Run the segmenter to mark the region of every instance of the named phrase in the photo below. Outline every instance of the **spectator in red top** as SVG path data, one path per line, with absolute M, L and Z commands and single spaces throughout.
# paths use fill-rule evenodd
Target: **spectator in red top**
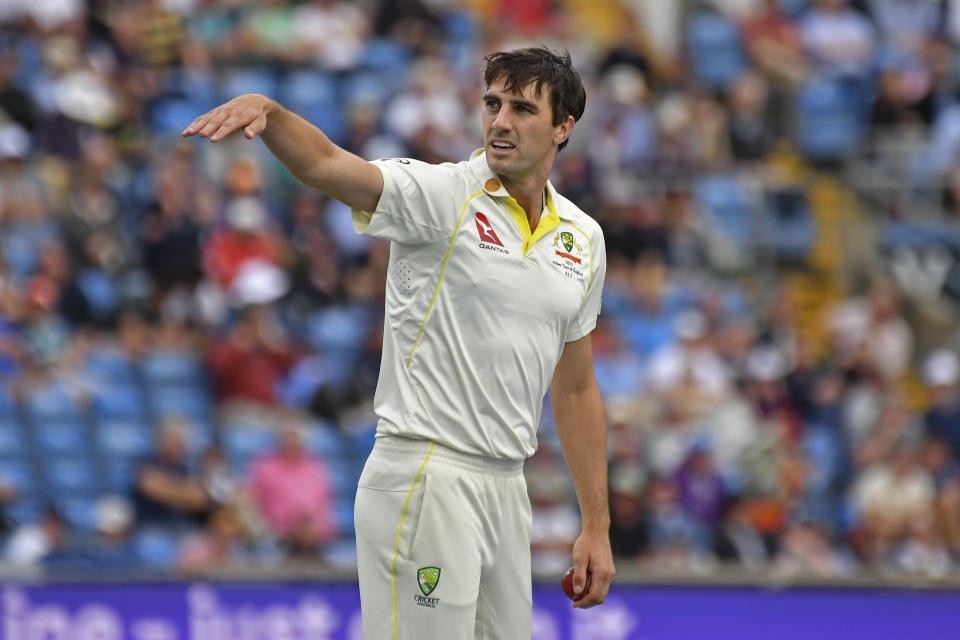
M 287 339 L 270 306 L 254 305 L 243 310 L 237 323 L 227 336 L 214 343 L 207 355 L 207 364 L 215 384 L 217 396 L 219 401 L 244 400 L 267 406 L 275 406 L 277 402 L 275 387 L 281 377 L 288 373 L 297 359 L 297 352 Z
M 779 10 L 776 0 L 765 0 L 764 9 L 747 19 L 743 26 L 746 47 L 754 63 L 766 74 L 773 79 L 793 84 L 800 83 L 807 73 L 807 65 L 798 28 L 786 15 Z
M 314 555 L 321 544 L 334 538 L 337 533 L 334 509 L 332 483 L 325 463 L 304 450 L 300 425 L 289 423 L 282 428 L 276 452 L 266 454 L 255 462 L 252 468 L 249 485 L 249 493 L 272 531 L 282 539 L 294 555 Z
M 254 196 L 241 196 L 230 201 L 226 209 L 227 228 L 215 231 L 203 248 L 203 263 L 206 276 L 225 291 L 229 289 L 245 264 L 250 261 L 260 261 L 279 266 L 283 263 L 284 247 L 282 239 L 269 229 L 267 212 L 261 200 Z

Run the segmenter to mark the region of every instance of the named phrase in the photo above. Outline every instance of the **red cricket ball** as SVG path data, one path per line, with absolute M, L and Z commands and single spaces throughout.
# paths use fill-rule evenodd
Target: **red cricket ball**
M 574 592 L 573 581 L 574 571 L 574 567 L 570 567 L 565 573 L 561 582 L 562 589 L 566 596 L 572 600 L 578 599 Z M 590 581 L 590 574 L 587 573 L 586 583 L 580 597 L 589 591 Z

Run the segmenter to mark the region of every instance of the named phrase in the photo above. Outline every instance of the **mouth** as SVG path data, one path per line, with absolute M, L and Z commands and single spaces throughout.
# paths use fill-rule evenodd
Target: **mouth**
M 490 146 L 494 151 L 499 152 L 508 152 L 516 148 L 514 144 L 504 141 L 497 140 L 495 141 L 491 141 Z

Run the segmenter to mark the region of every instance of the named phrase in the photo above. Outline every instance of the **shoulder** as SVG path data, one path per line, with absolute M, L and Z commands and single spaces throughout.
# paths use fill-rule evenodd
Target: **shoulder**
M 409 174 L 413 176 L 459 178 L 463 177 L 467 169 L 467 163 L 444 163 L 434 164 L 411 158 L 386 158 L 370 161 L 385 172 Z
M 569 220 L 584 233 L 589 236 L 592 242 L 596 242 L 603 243 L 603 232 L 598 222 L 572 202 L 560 194 L 556 194 L 554 198 L 554 205 L 560 217 Z

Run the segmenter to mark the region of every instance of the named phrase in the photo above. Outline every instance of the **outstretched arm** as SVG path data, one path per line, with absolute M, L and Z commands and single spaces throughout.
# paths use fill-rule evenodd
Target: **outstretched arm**
M 606 426 L 601 396 L 594 375 L 590 335 L 566 344 L 553 376 L 551 395 L 555 422 L 566 462 L 572 477 L 581 513 L 582 530 L 574 545 L 573 553 L 574 573 L 574 592 L 581 594 L 574 600 L 574 606 L 584 608 L 603 603 L 615 572 L 609 538 L 610 518 L 608 504 L 607 477 Z M 588 573 L 590 577 L 589 590 L 583 591 Z
M 299 181 L 322 191 L 350 207 L 375 212 L 383 187 L 383 178 L 379 169 L 371 163 L 337 146 L 318 128 L 269 98 L 258 94 L 243 94 L 197 118 L 183 132 L 184 136 L 201 135 L 216 143 L 242 128 L 245 138 L 252 139 L 259 135 L 270 150 Z

